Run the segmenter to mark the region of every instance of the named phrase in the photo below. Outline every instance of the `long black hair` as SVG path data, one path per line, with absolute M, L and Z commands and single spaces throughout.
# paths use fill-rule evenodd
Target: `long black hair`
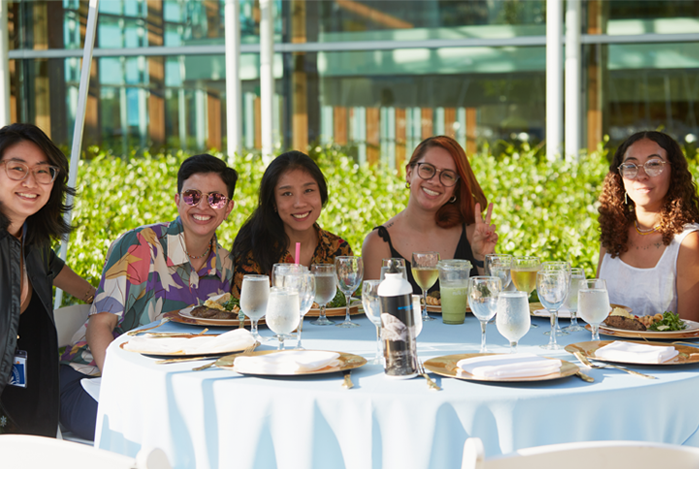
M 4 157 L 5 152 L 9 147 L 24 141 L 31 142 L 44 152 L 51 164 L 57 166 L 59 170 L 55 180 L 47 203 L 36 213 L 27 218 L 27 233 L 25 239 L 27 245 L 45 245 L 53 239 L 58 239 L 71 232 L 72 228 L 64 218 L 65 212 L 70 209 L 65 202 L 66 195 L 76 195 L 75 189 L 68 187 L 69 167 L 67 158 L 42 130 L 33 124 L 16 123 L 0 128 L 0 160 Z M 2 225 L 6 229 L 10 222 L 3 216 Z M 0 205 L 3 198 L 0 196 Z
M 260 185 L 258 207 L 247 220 L 240 230 L 233 244 L 232 251 L 235 261 L 241 260 L 247 256 L 249 252 L 253 250 L 253 256 L 264 274 L 268 274 L 271 270 L 273 264 L 277 263 L 288 248 L 290 244 L 289 238 L 284 231 L 284 225 L 276 210 L 275 188 L 283 174 L 299 169 L 308 172 L 318 184 L 322 205 L 326 204 L 328 197 L 327 185 L 323 173 L 315 162 L 307 155 L 299 151 L 290 151 L 280 155 L 271 162 L 263 175 Z

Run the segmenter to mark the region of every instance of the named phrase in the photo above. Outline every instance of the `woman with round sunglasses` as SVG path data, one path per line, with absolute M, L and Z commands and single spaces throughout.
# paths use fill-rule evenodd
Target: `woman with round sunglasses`
M 71 270 L 52 250 L 52 242 L 69 233 L 71 228 L 64 218 L 66 195 L 76 193 L 68 184 L 68 162 L 65 156 L 37 126 L 17 123 L 0 128 L 0 433 L 25 433 L 53 437 L 57 435 L 59 412 L 59 382 L 57 337 L 53 314 L 52 286 L 58 287 L 81 300 L 88 301 L 93 297 L 95 289 Z
M 601 248 L 597 276 L 606 280 L 610 302 L 630 307 L 636 315 L 642 316 L 670 311 L 679 314 L 680 318 L 699 322 L 699 232 L 699 199 L 696 186 L 689 171 L 687 161 L 678 143 L 666 134 L 654 130 L 633 134 L 618 147 L 610 166 L 600 199 L 599 218 L 601 233 Z
M 174 197 L 179 216 L 172 222 L 143 226 L 125 233 L 113 242 L 108 251 L 101 279 L 85 330 L 85 336 L 77 343 L 67 348 L 62 358 L 61 377 L 61 423 L 80 437 L 94 439 L 97 402 L 83 387 L 83 378 L 99 376 L 103 370 L 107 346 L 119 335 L 162 318 L 165 313 L 205 301 L 209 296 L 230 291 L 232 275 L 232 261 L 228 251 L 219 245 L 216 235 L 217 228 L 228 217 L 234 206 L 232 199 L 237 179 L 237 172 L 220 159 L 206 154 L 191 156 L 183 162 L 178 172 L 177 193 Z
M 468 259 L 475 267 L 470 275 L 484 274 L 484 256 L 493 253 L 498 237 L 491 222 L 492 209 L 475 177 L 462 147 L 453 139 L 447 136 L 434 136 L 422 141 L 414 151 L 406 167 L 406 186 L 410 193 L 407 208 L 368 234 L 365 239 L 362 251 L 366 279 L 379 279 L 382 258 L 405 258 L 408 279 L 415 294 L 421 294 L 421 289 L 415 281 L 410 267 L 412 252 L 438 251 L 441 259 Z M 487 206 L 486 217 L 482 219 L 481 210 Z M 437 281 L 430 291 L 436 290 L 440 287 Z
M 232 248 L 235 264 L 235 269 L 232 294 L 239 298 L 244 274 L 270 274 L 275 263 L 296 263 L 296 243 L 300 244 L 299 263 L 308 267 L 317 263 L 333 263 L 335 257 L 353 255 L 351 248 L 345 240 L 321 228 L 317 223 L 320 214 L 328 199 L 327 185 L 320 167 L 307 155 L 298 151 L 290 151 L 280 155 L 272 161 L 265 171 L 260 184 L 258 206 L 239 231 Z

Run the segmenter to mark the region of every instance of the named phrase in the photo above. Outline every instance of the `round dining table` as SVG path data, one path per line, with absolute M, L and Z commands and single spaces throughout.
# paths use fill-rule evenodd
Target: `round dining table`
M 484 443 L 486 458 L 533 446 L 595 440 L 633 440 L 699 446 L 699 364 L 633 367 L 657 379 L 641 378 L 616 369 L 581 369 L 595 379 L 591 384 L 575 376 L 535 382 L 474 382 L 428 373 L 442 390 L 431 390 L 423 377 L 397 381 L 385 375 L 382 364 L 371 364 L 376 348 L 376 329 L 362 313 L 352 317 L 360 327 L 313 326 L 305 319 L 302 342 L 306 349 L 331 350 L 363 356 L 371 362 L 350 372 L 354 388 L 345 389 L 343 373 L 290 376 L 250 376 L 219 368 L 192 371 L 207 360 L 158 365 L 158 359 L 122 349 L 126 334 L 116 339 L 108 348 L 100 391 L 95 446 L 133 457 L 142 448 L 156 447 L 164 450 L 174 468 L 460 468 L 465 439 L 478 436 Z M 451 354 L 479 352 L 481 333 L 478 321 L 469 313 L 463 325 L 447 325 L 433 312 L 434 321 L 425 322 L 416 344 L 420 360 Z M 532 327 L 520 342 L 519 352 L 559 358 L 580 365 L 576 357 L 563 350 L 545 350 L 540 347 L 548 342 L 549 319 L 532 316 Z M 487 349 L 493 353 L 509 353 L 509 344 L 492 323 L 487 326 Z M 198 332 L 202 328 L 169 321 L 155 330 L 162 332 Z M 590 341 L 591 333 L 584 331 L 558 337 L 561 345 Z M 276 349 L 276 340 L 270 339 L 257 350 Z M 272 332 L 262 327 L 259 333 L 271 339 Z M 209 332 L 217 333 L 225 330 L 213 328 Z

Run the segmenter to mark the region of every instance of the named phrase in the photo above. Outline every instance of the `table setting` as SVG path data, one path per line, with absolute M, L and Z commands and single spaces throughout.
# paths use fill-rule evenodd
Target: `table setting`
M 502 280 L 481 283 L 467 276 L 463 291 L 479 292 L 465 301 L 478 316 L 466 313 L 462 324 L 445 323 L 442 315 L 434 312 L 412 337 L 412 373 L 404 378 L 388 376 L 382 351 L 381 319 L 368 301 L 371 283 L 354 288 L 366 293 L 365 313 L 351 313 L 352 328 L 313 324 L 320 311 L 302 329 L 304 349 L 280 349 L 278 335 L 260 322 L 257 338 L 247 330 L 211 326 L 203 334 L 200 327 L 170 319 L 137 336 L 122 335 L 108 348 L 97 419 L 96 446 L 132 456 L 147 444 L 163 448 L 175 468 L 459 468 L 464 439 L 475 435 L 483 440 L 488 457 L 536 445 L 593 440 L 642 440 L 699 446 L 699 414 L 694 410 L 699 400 L 699 347 L 690 342 L 648 341 L 607 336 L 600 326 L 601 341 L 592 340 L 591 327 L 557 336 L 543 331 L 553 320 L 529 314 L 534 306 L 525 301 L 519 314 L 506 314 L 509 302 L 488 303 L 486 291 L 502 289 Z M 410 299 L 415 319 L 422 318 L 420 295 Z M 552 339 L 566 339 L 558 348 L 548 349 Z M 559 327 L 566 332 L 570 320 L 560 316 Z M 559 292 L 548 306 L 563 306 Z M 581 302 L 578 314 L 587 325 L 587 314 Z M 301 325 L 297 300 L 294 328 Z M 219 348 L 202 356 L 199 351 L 213 345 Z M 289 325 L 281 336 L 293 341 Z M 163 363 L 170 354 L 178 361 Z M 559 277 L 555 275 L 554 287 L 560 287 Z M 495 316 L 495 324 L 483 322 Z M 508 295 L 517 300 L 517 291 Z

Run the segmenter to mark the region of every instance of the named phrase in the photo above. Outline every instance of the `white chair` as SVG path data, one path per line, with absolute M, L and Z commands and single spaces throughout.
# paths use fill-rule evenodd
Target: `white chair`
M 470 438 L 465 441 L 462 468 L 512 469 L 699 469 L 699 448 L 676 445 L 638 441 L 598 441 L 566 443 L 527 448 L 508 454 L 488 459 L 484 458 L 483 444 L 479 438 Z
M 5 469 L 165 469 L 171 469 L 167 456 L 161 449 L 141 450 L 135 459 L 115 453 L 76 443 L 44 437 L 27 435 L 0 435 L 0 468 Z
M 84 324 L 88 317 L 90 305 L 84 304 L 79 304 L 55 309 L 54 316 L 58 338 L 58 346 L 62 347 L 70 344 L 74 335 Z

